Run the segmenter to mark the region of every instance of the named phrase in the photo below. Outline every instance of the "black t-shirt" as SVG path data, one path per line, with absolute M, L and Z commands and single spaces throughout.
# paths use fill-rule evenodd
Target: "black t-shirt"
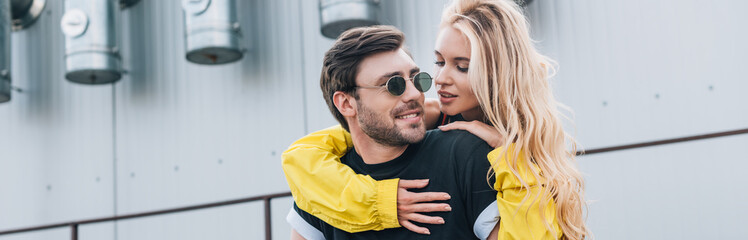
M 437 126 L 440 126 L 448 124 L 453 122 L 460 121 L 465 121 L 461 114 L 453 115 L 451 116 L 446 114 L 442 112 L 440 112 L 440 114 L 438 118 L 438 121 Z
M 333 227 L 294 205 L 294 209 L 289 213 L 288 220 L 294 229 L 308 239 L 342 239 L 385 239 L 389 240 L 442 239 L 479 239 L 475 236 L 487 236 L 495 224 L 498 214 L 496 203 L 496 192 L 492 187 L 494 180 L 487 181 L 486 177 L 490 166 L 486 156 L 493 149 L 481 139 L 465 131 L 459 130 L 445 132 L 431 129 L 420 143 L 409 145 L 403 154 L 395 159 L 381 164 L 366 164 L 354 148 L 341 158 L 341 162 L 351 167 L 356 173 L 369 175 L 376 180 L 396 178 L 407 179 L 430 179 L 429 185 L 422 189 L 413 189 L 414 192 L 448 192 L 452 199 L 443 202 L 449 203 L 452 208 L 451 212 L 425 213 L 426 215 L 439 216 L 445 220 L 445 224 L 435 225 L 416 223 L 414 224 L 429 228 L 431 235 L 418 234 L 403 228 L 386 229 L 381 231 L 368 231 L 357 233 L 348 233 Z

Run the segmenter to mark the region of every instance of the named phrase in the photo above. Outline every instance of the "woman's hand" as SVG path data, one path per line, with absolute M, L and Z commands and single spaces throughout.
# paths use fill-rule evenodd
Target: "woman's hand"
M 445 192 L 421 192 L 417 193 L 408 191 L 408 189 L 412 189 L 423 188 L 427 186 L 429 181 L 428 179 L 418 180 L 409 180 L 399 179 L 397 199 L 398 219 L 400 225 L 411 231 L 416 233 L 429 235 L 430 231 L 426 228 L 415 225 L 410 221 L 429 224 L 445 224 L 444 219 L 440 217 L 430 216 L 421 214 L 427 212 L 444 212 L 451 211 L 451 207 L 446 203 L 429 203 L 435 201 L 449 200 L 451 196 Z
M 437 127 L 441 130 L 444 131 L 456 130 L 455 129 L 465 130 L 473 134 L 487 142 L 492 148 L 496 148 L 504 144 L 504 139 L 495 128 L 489 125 L 479 121 L 476 120 L 472 121 L 459 121 Z

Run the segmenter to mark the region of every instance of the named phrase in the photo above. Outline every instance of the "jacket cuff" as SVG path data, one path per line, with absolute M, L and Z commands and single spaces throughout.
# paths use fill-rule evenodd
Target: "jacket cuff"
M 378 194 L 376 204 L 376 208 L 378 212 L 380 221 L 382 222 L 382 227 L 386 229 L 387 228 L 396 228 L 400 226 L 397 216 L 397 194 L 399 179 L 387 179 L 385 180 L 377 181 L 378 186 L 377 187 Z
M 504 148 L 505 147 L 501 146 L 489 152 L 487 156 L 488 161 L 492 164 L 496 163 L 500 156 Z

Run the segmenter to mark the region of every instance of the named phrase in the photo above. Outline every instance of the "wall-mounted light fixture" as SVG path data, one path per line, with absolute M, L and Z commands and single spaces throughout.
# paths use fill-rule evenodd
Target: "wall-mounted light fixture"
M 324 36 L 332 39 L 336 39 L 343 32 L 351 28 L 365 26 L 375 25 L 379 24 L 378 18 L 378 14 L 380 10 L 380 0 L 320 0 L 319 5 L 321 27 L 321 31 Z
M 11 0 L 11 4 L 12 30 L 17 31 L 26 28 L 32 25 L 40 16 L 46 5 L 46 0 Z
M 241 34 L 240 27 L 235 9 L 236 9 L 236 0 L 182 0 L 184 12 L 186 59 L 191 62 L 199 64 L 221 64 L 228 63 L 240 60 L 243 56 L 243 51 L 240 46 Z
M 141 0 L 119 0 L 119 4 L 122 9 L 130 7 L 134 5 L 140 1 Z
M 11 77 L 10 73 L 11 65 L 11 43 L 11 11 L 10 2 L 6 0 L 2 0 L 0 3 L 0 103 L 8 102 L 11 98 Z
M 73 82 L 89 84 L 101 84 L 115 82 L 121 78 L 121 61 L 116 38 L 117 27 L 115 14 L 116 8 L 116 2 L 111 0 L 66 0 L 64 4 L 65 13 L 62 18 L 61 27 L 65 37 L 65 53 L 66 71 L 65 78 Z

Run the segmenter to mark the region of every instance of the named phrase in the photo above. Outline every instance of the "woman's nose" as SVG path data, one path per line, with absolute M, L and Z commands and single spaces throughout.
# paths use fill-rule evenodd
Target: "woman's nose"
M 435 85 L 449 85 L 450 83 L 448 76 L 448 75 L 444 69 L 445 68 L 440 68 L 442 69 L 437 69 L 435 74 L 436 74 L 434 81 Z

